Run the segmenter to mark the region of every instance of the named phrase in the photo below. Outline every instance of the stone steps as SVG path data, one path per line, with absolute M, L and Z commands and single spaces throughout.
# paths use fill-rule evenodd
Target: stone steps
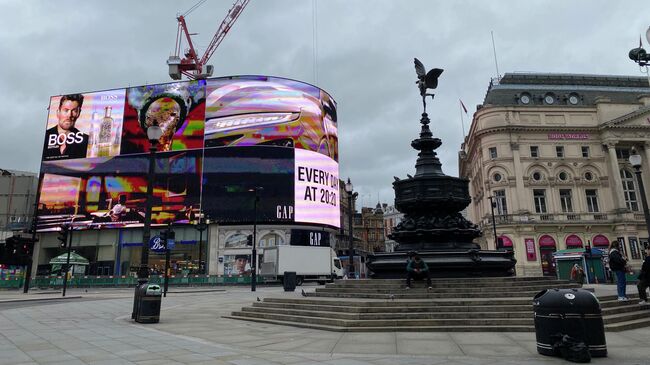
M 233 312 L 231 316 L 259 318 L 292 322 L 308 323 L 344 327 L 385 327 L 406 328 L 416 326 L 432 327 L 445 326 L 463 326 L 467 325 L 478 326 L 485 326 L 494 325 L 497 319 L 502 325 L 533 326 L 534 324 L 532 316 L 528 318 L 473 318 L 469 319 L 457 318 L 413 319 L 402 318 L 396 319 L 379 319 L 351 320 L 328 317 L 314 317 L 306 315 L 285 314 L 276 312 L 270 313 L 269 312 L 257 313 L 245 311 Z
M 487 293 L 493 296 L 497 293 L 507 292 L 512 289 L 507 287 L 494 286 L 489 288 L 482 287 L 474 288 L 470 287 L 456 288 L 438 288 L 434 287 L 430 290 L 424 287 L 420 288 L 410 288 L 408 293 L 425 293 L 448 294 L 462 294 Z M 340 293 L 364 293 L 371 294 L 375 293 L 384 294 L 392 294 L 398 292 L 403 292 L 407 289 L 398 287 L 387 287 L 372 288 L 352 287 L 353 288 L 343 287 L 333 287 L 317 288 L 315 293 L 329 293 L 333 292 Z M 538 292 L 549 288 L 549 286 L 539 285 L 519 286 L 516 291 L 521 291 Z M 567 283 L 554 285 L 551 287 L 563 289 L 581 288 L 581 285 L 572 283 L 568 284 Z
M 522 286 L 541 285 L 548 287 L 553 285 L 566 284 L 570 282 L 562 280 L 550 280 L 512 281 L 469 281 L 465 280 L 451 281 L 444 281 L 432 279 L 432 287 L 437 288 L 480 288 L 484 284 L 489 284 L 489 287 L 497 286 L 502 287 L 512 287 L 514 288 Z M 382 279 L 377 283 L 370 285 L 367 283 L 359 283 L 360 280 L 340 280 L 334 283 L 328 283 L 324 286 L 327 288 L 367 288 L 371 286 L 374 288 L 405 288 L 405 279 Z M 425 287 L 425 281 L 416 281 L 412 282 L 412 287 Z M 571 284 L 577 285 L 575 283 L 570 283 Z
M 500 325 L 472 326 L 416 326 L 400 328 L 392 327 L 348 327 L 330 326 L 312 323 L 292 322 L 288 322 L 281 320 L 273 320 L 254 317 L 244 318 L 239 316 L 231 315 L 222 317 L 227 318 L 241 320 L 245 320 L 262 323 L 312 329 L 340 332 L 530 332 L 534 331 L 534 326 Z
M 449 312 L 439 311 L 433 312 L 429 311 L 409 312 L 387 312 L 365 313 L 355 313 L 335 311 L 328 311 L 304 309 L 275 308 L 272 313 L 287 315 L 318 317 L 337 319 L 358 320 L 381 320 L 404 319 L 455 319 L 502 318 L 531 318 L 531 311 L 515 311 L 511 312 L 501 311 L 471 311 L 465 312 L 453 311 Z M 267 308 L 259 307 L 243 307 L 242 312 L 268 313 Z
M 457 296 L 449 294 L 437 293 L 433 290 L 429 291 L 396 291 L 393 293 L 374 293 L 352 292 L 343 292 L 343 293 L 334 291 L 330 292 L 317 292 L 305 293 L 309 297 L 351 298 L 380 299 L 388 300 L 407 299 L 438 299 L 453 298 Z M 502 292 L 498 294 L 490 292 L 472 292 L 469 296 L 473 298 L 493 298 L 496 296 L 503 298 L 514 297 L 526 297 L 531 299 L 541 290 L 536 290 L 534 291 L 510 292 Z
M 543 289 L 554 288 L 578 288 L 578 284 L 543 278 L 488 278 L 477 280 L 474 287 L 455 288 L 451 286 L 442 286 L 430 291 L 423 287 L 424 282 L 409 290 L 403 290 L 404 280 L 342 280 L 310 293 L 305 297 L 270 297 L 230 314 L 227 318 L 334 331 L 364 332 L 369 331 L 434 331 L 529 332 L 534 331 L 533 297 Z M 599 298 L 606 330 L 617 331 L 650 326 L 650 310 L 642 310 L 632 295 L 630 302 L 619 302 L 614 294 Z M 463 283 L 463 279 L 434 279 L 435 284 L 454 282 Z M 506 287 L 503 282 L 517 283 Z
M 423 306 L 398 307 L 394 306 L 390 307 L 350 307 L 331 305 L 320 305 L 292 303 L 276 303 L 264 301 L 253 303 L 253 307 L 273 309 L 289 309 L 308 310 L 330 312 L 365 313 L 365 314 L 376 313 L 403 313 L 426 312 L 457 312 L 461 313 L 474 312 L 492 312 L 500 310 L 511 312 L 524 312 L 528 314 L 533 310 L 532 304 L 524 305 L 469 305 L 456 306 L 452 305 L 436 306 L 431 305 Z

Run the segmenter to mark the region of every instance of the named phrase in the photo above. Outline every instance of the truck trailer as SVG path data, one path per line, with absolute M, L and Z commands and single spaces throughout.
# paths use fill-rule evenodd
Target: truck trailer
M 282 245 L 265 249 L 260 267 L 260 275 L 268 279 L 275 279 L 282 282 L 284 277 L 285 272 L 296 272 L 296 284 L 300 286 L 303 282 L 310 281 L 315 281 L 320 284 L 342 278 L 343 272 L 340 259 L 336 255 L 335 251 L 330 247 L 298 246 Z

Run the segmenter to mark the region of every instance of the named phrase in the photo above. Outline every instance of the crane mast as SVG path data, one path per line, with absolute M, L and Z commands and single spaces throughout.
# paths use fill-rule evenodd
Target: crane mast
M 202 56 L 198 55 L 191 38 L 193 34 L 189 33 L 186 22 L 185 17 L 188 13 L 203 3 L 203 1 L 196 5 L 189 11 L 184 14 L 177 17 L 178 25 L 175 52 L 167 61 L 169 68 L 169 74 L 172 79 L 180 80 L 183 74 L 192 79 L 203 79 L 212 75 L 213 69 L 212 65 L 207 65 L 208 61 L 221 43 L 250 0 L 237 0 L 233 5 L 220 25 Z M 181 59 L 180 53 L 182 48 L 182 41 L 185 37 L 188 46 Z

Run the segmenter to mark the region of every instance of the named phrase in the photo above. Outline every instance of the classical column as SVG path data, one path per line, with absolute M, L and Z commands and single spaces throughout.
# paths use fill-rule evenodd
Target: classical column
M 643 165 L 642 170 L 644 185 L 646 185 L 646 192 L 638 192 L 641 193 L 646 193 L 646 197 L 650 202 L 650 197 L 647 193 L 647 192 L 649 188 L 648 184 L 650 184 L 650 142 L 645 142 L 643 146 L 644 148 L 645 155 L 643 161 L 644 167 Z
M 519 143 L 512 143 L 510 144 L 513 155 L 513 162 L 515 175 L 516 189 L 516 193 L 517 199 L 513 199 L 507 203 L 512 204 L 512 213 L 516 213 L 525 210 L 526 202 L 531 201 L 526 196 L 526 191 L 524 186 L 523 173 L 523 168 L 521 164 L 519 148 Z
M 616 142 L 611 142 L 606 142 L 609 155 L 610 173 L 611 178 L 610 181 L 610 186 L 614 193 L 614 198 L 615 210 L 620 211 L 626 209 L 625 201 L 623 192 L 622 187 L 622 180 L 620 176 L 620 170 L 617 157 L 615 148 Z

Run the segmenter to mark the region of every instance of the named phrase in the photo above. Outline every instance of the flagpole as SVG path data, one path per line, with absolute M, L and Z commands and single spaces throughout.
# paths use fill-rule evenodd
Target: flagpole
M 461 124 L 463 136 L 463 141 L 465 137 L 464 121 L 463 114 L 463 108 L 460 99 L 459 101 L 459 108 L 461 119 Z

